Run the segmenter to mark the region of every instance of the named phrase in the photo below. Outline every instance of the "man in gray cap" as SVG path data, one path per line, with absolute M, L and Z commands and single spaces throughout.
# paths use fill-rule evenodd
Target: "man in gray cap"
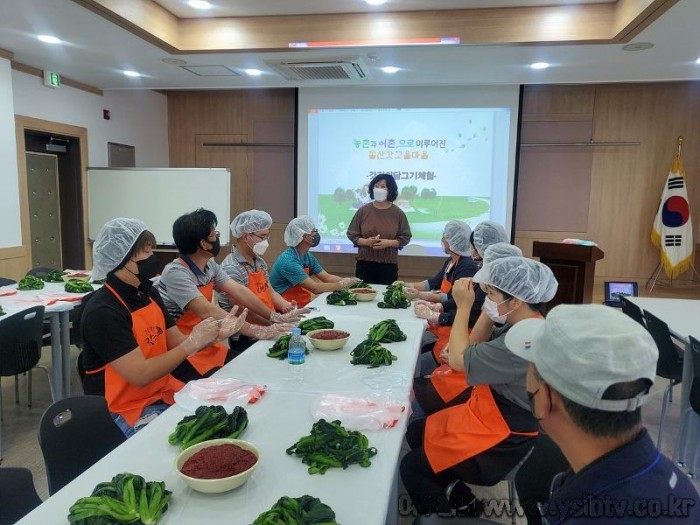
M 278 312 L 273 318 L 295 321 L 301 316 L 308 313 L 308 309 L 296 309 L 295 305 L 282 298 L 269 283 L 268 266 L 262 257 L 269 246 L 270 227 L 272 226 L 272 218 L 267 212 L 259 210 L 248 210 L 235 217 L 230 225 L 231 234 L 237 241 L 232 243 L 231 252 L 221 264 L 221 269 L 236 282 L 247 288 L 254 294 L 271 310 Z M 229 347 L 238 353 L 252 345 L 258 339 L 267 339 L 268 332 L 277 333 L 280 327 L 285 328 L 285 324 L 275 324 L 268 326 L 254 324 L 252 319 L 248 319 L 251 325 L 229 339 Z M 227 311 L 231 310 L 231 303 L 227 294 L 218 294 L 219 307 Z M 293 326 L 288 326 L 286 331 L 289 332 Z
M 105 286 L 84 299 L 81 327 L 83 339 L 82 365 L 86 373 L 83 384 L 85 394 L 104 396 L 115 421 L 128 438 L 173 403 L 173 395 L 184 385 L 170 374 L 189 357 L 213 342 L 228 337 L 244 324 L 246 313 L 236 318 L 236 308 L 219 323 L 212 318 L 205 319 L 187 337 L 178 329 L 166 310 L 158 292 L 151 282 L 158 270 L 158 261 L 153 251 L 157 241 L 143 222 L 135 219 L 119 218 L 108 221 L 102 228 L 93 244 L 93 280 L 106 279 Z
M 506 336 L 506 344 L 513 353 L 528 361 L 527 388 L 532 412 L 542 428 L 560 448 L 571 466 L 571 470 L 554 479 L 550 500 L 542 509 L 546 523 L 571 525 L 618 522 L 625 523 L 700 524 L 700 498 L 685 475 L 657 450 L 641 421 L 641 407 L 650 397 L 649 391 L 654 381 L 658 351 L 653 339 L 643 327 L 615 309 L 600 305 L 560 305 L 553 309 L 545 320 L 531 319 L 513 326 Z
M 347 277 L 343 278 L 330 274 L 324 270 L 316 258 L 309 250 L 320 243 L 320 235 L 311 217 L 306 215 L 292 219 L 286 228 L 284 234 L 284 240 L 288 248 L 280 254 L 274 264 L 270 277 L 270 281 L 275 291 L 288 301 L 294 302 L 300 307 L 306 306 L 312 299 L 312 294 L 318 294 L 347 288 L 357 281 L 357 277 Z

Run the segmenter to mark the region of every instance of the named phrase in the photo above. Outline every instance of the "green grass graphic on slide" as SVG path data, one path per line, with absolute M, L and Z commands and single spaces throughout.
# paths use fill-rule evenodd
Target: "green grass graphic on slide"
M 431 199 L 425 199 L 418 197 L 411 200 L 412 211 L 405 212 L 411 226 L 414 236 L 431 238 L 435 237 L 433 223 L 459 219 L 463 220 L 484 215 L 490 211 L 490 199 L 479 197 L 475 198 L 446 196 L 442 197 L 438 196 Z M 325 232 L 330 232 L 335 229 L 340 235 L 346 230 L 354 215 L 356 210 L 352 208 L 352 201 L 335 202 L 333 195 L 319 195 L 318 200 L 319 207 L 318 212 L 325 217 Z M 421 223 L 431 223 L 425 225 L 421 228 Z M 437 241 L 442 236 L 438 232 Z

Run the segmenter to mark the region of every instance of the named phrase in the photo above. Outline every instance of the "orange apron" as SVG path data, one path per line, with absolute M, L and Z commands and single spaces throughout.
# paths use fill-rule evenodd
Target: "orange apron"
M 451 329 L 451 325 L 445 325 L 443 326 L 439 325 L 434 327 L 429 327 L 429 331 L 438 337 L 438 338 L 433 348 L 433 354 L 437 362 L 440 363 L 440 355 L 443 348 L 449 341 Z M 440 288 L 440 292 L 445 294 L 449 293 L 452 287 L 452 283 L 443 276 Z M 451 267 L 452 266 L 448 266 L 445 271 L 445 275 Z
M 312 299 L 312 294 L 307 290 L 299 284 L 290 287 L 281 294 L 284 299 L 290 302 L 296 301 L 297 307 L 301 308 L 307 305 Z M 308 275 L 311 273 L 308 267 L 306 267 L 302 270 Z
M 431 467 L 436 474 L 490 449 L 507 438 L 512 434 L 535 437 L 539 433 L 535 432 L 518 433 L 512 431 L 502 416 L 488 384 L 473 387 L 469 400 L 464 404 L 442 410 L 427 417 L 424 436 L 424 450 Z
M 196 369 L 199 374 L 204 375 L 213 368 L 220 367 L 224 365 L 228 350 L 224 344 L 220 343 L 215 343 L 206 347 L 187 358 L 191 365 Z M 195 326 L 201 322 L 201 318 L 191 310 L 186 310 L 183 314 L 176 322 L 176 324 L 184 335 L 189 335 Z M 212 302 L 214 287 L 214 282 L 212 281 L 205 285 L 198 286 L 198 290 L 207 301 Z M 183 260 L 181 263 L 189 268 Z
M 169 374 L 153 381 L 147 385 L 140 387 L 130 383 L 109 364 L 92 371 L 86 371 L 87 375 L 105 371 L 105 396 L 110 412 L 121 415 L 129 425 L 133 427 L 146 407 L 158 401 L 162 401 L 168 404 L 174 404 L 174 393 L 180 390 L 184 384 Z M 165 318 L 159 306 L 151 298 L 149 305 L 130 313 L 132 321 L 132 332 L 146 360 L 168 352 L 165 328 Z M 129 309 L 125 302 L 109 284 L 104 285 L 129 312 Z
M 273 302 L 270 288 L 268 280 L 262 268 L 259 268 L 256 272 L 248 271 L 248 289 L 260 299 L 271 311 L 275 312 L 275 307 Z

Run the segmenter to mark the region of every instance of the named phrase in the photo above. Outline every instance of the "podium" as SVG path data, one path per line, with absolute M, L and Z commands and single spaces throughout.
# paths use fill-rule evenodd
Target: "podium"
M 533 257 L 539 257 L 540 261 L 551 269 L 558 282 L 558 289 L 556 295 L 547 305 L 550 309 L 559 304 L 575 304 L 592 303 L 592 299 L 595 269 L 595 262 L 604 257 L 604 252 L 596 247 L 571 244 L 533 241 Z

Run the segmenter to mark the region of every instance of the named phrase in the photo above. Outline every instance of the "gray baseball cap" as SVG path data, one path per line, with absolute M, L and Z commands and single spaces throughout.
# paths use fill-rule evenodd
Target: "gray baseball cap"
M 649 399 L 650 393 L 643 393 L 626 400 L 603 400 L 603 394 L 611 385 L 630 382 L 645 378 L 654 381 L 658 356 L 658 349 L 649 333 L 640 325 L 625 314 L 603 305 L 560 305 L 551 310 L 546 319 L 529 319 L 518 322 L 507 332 L 505 342 L 510 351 L 535 365 L 540 375 L 549 385 L 566 398 L 578 404 L 589 408 L 612 412 L 634 411 Z

